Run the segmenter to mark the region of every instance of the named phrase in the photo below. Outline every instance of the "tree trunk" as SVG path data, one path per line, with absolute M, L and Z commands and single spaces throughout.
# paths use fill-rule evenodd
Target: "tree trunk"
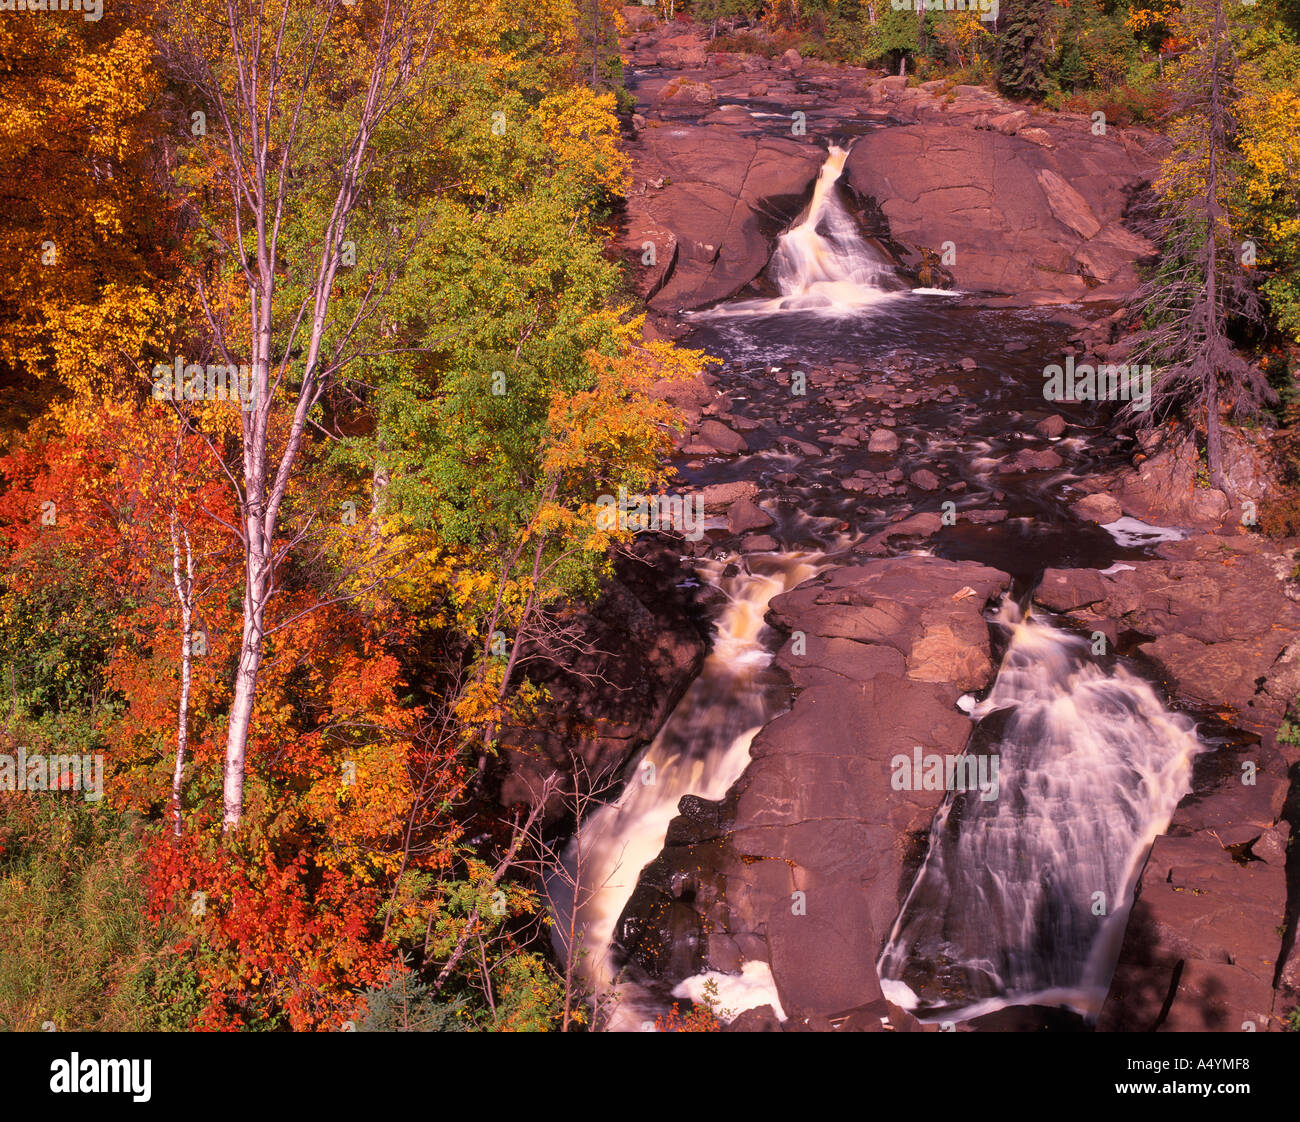
M 223 784 L 223 830 L 228 832 L 236 830 L 242 817 L 245 762 L 249 735 L 263 650 L 263 621 L 269 589 L 269 576 L 255 577 L 254 573 L 249 573 L 245 596 L 245 609 L 240 655 L 228 725 Z M 253 568 L 256 563 L 250 556 L 249 567 Z
M 191 687 L 192 641 L 193 569 L 192 552 L 188 533 L 183 531 L 185 547 L 185 576 L 181 574 L 180 547 L 174 516 L 170 525 L 173 548 L 173 581 L 180 607 L 182 627 L 181 670 L 181 685 L 178 709 L 177 746 L 172 783 L 172 811 L 174 836 L 179 839 L 182 834 L 182 803 L 183 777 L 188 745 L 188 712 Z
M 1235 504 L 1235 496 L 1223 472 L 1223 458 L 1221 425 L 1218 404 L 1217 370 L 1211 376 L 1206 395 L 1207 455 L 1208 472 L 1212 485 L 1226 495 L 1230 503 Z
M 1211 71 L 1210 112 L 1206 185 L 1207 229 L 1206 250 L 1206 330 L 1209 365 L 1203 394 L 1206 406 L 1207 462 L 1208 473 L 1212 486 L 1224 493 L 1231 503 L 1236 501 L 1223 473 L 1222 437 L 1218 403 L 1218 387 L 1219 371 L 1216 358 L 1227 345 L 1224 315 L 1219 305 L 1218 262 L 1221 210 L 1219 198 L 1220 155 L 1219 142 L 1226 132 L 1226 110 L 1223 100 L 1224 91 L 1221 80 L 1220 49 L 1225 32 L 1222 3 L 1215 3 L 1215 42 Z

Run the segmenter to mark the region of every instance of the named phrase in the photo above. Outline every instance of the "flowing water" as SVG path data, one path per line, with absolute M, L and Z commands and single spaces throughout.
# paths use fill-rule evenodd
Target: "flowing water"
M 698 486 L 741 479 L 757 482 L 780 551 L 736 555 L 724 532 L 725 551 L 697 562 L 697 575 L 726 594 L 712 654 L 656 739 L 633 766 L 620 797 L 588 820 L 566 854 L 571 872 L 580 855 L 586 891 L 577 903 L 583 981 L 600 996 L 602 1028 L 639 1030 L 665 1009 L 666 991 L 627 969 L 615 933 L 642 869 L 657 857 L 683 794 L 719 800 L 747 767 L 750 741 L 789 696 L 772 673 L 762 620 L 771 597 L 852 556 L 851 546 L 908 511 L 933 510 L 950 497 L 963 512 L 996 507 L 1001 520 L 962 519 L 934 550 L 950 558 L 979 560 L 1010 572 L 1023 592 L 1047 566 L 1100 567 L 1146 554 L 1147 542 L 1080 523 L 1063 512 L 1071 482 L 1115 461 L 1099 419 L 1084 407 L 1058 406 L 1077 434 L 1052 443 L 1064 460 L 1057 469 L 1005 472 L 1000 467 L 1018 451 L 1049 446 L 1032 425 L 1044 416 L 1041 366 L 1064 343 L 1051 311 L 974 308 L 958 294 L 908 291 L 883 253 L 862 237 L 838 193 L 847 148 L 832 145 L 806 210 L 778 241 L 768 272 L 780 296 L 734 300 L 693 317 L 689 343 L 725 360 L 722 377 L 734 412 L 755 422 L 744 457 L 681 463 L 683 481 Z M 1032 1000 L 1094 1011 L 1109 982 L 1137 874 L 1149 845 L 1186 791 L 1198 743 L 1188 720 L 1168 713 L 1150 686 L 1117 663 L 1104 670 L 1081 639 L 1029 617 L 1008 600 L 998 617 L 1011 639 L 991 694 L 976 707 L 971 751 L 997 753 L 1002 773 L 998 799 L 950 797 L 934 819 L 930 849 L 877 965 L 893 999 L 925 1016 L 959 1019 L 1012 1002 Z M 869 495 L 846 493 L 843 478 L 889 467 L 902 474 L 933 467 L 955 483 L 935 495 L 898 484 Z M 826 390 L 795 404 L 774 373 L 847 361 L 857 364 L 845 390 Z M 892 425 L 901 446 L 883 460 L 858 440 L 831 440 L 851 422 Z M 566 926 L 574 902 L 553 891 L 558 930 Z M 892 394 L 882 412 L 872 395 L 883 386 Z M 973 357 L 975 369 L 957 370 L 957 356 Z
M 928 853 L 877 964 L 886 995 L 899 1004 L 941 1018 L 957 1007 L 962 1020 L 1012 1003 L 1064 1004 L 1095 1014 L 1105 996 L 1124 931 L 1135 882 L 1153 838 L 1164 830 L 1190 784 L 1192 760 L 1201 747 L 1189 718 L 1168 712 L 1149 684 L 1118 664 L 1108 672 L 1096 663 L 1087 640 L 1024 617 L 1014 602 L 1006 601 L 998 618 L 1013 634 L 992 690 L 971 716 L 992 726 L 984 737 L 978 727 L 968 752 L 997 753 L 1000 797 L 983 801 L 977 792 L 950 794 L 934 821 Z
M 820 557 L 815 554 L 762 554 L 731 576 L 721 576 L 725 564 L 715 561 L 700 572 L 724 592 L 728 600 L 718 619 L 714 646 L 699 673 L 653 742 L 638 759 L 618 800 L 601 808 L 585 822 L 566 852 L 566 869 L 582 885 L 576 911 L 582 931 L 582 976 L 587 985 L 610 1000 L 605 1028 L 636 1030 L 662 1010 L 662 1002 L 636 983 L 618 980 L 619 964 L 613 940 L 616 925 L 645 865 L 658 855 L 681 798 L 690 793 L 709 800 L 720 800 L 748 765 L 750 741 L 776 710 L 780 684 L 763 678 L 773 653 L 761 639 L 769 600 L 817 574 Z M 566 917 L 574 902 L 566 894 L 555 910 Z M 556 883 L 548 892 L 556 900 L 567 890 Z
M 824 314 L 848 314 L 879 302 L 904 288 L 887 257 L 865 240 L 838 195 L 836 186 L 842 174 L 849 149 L 832 145 L 815 183 L 813 196 L 803 217 L 779 238 L 769 269 L 782 295 L 772 299 L 733 301 L 714 310 L 713 315 L 771 315 L 785 312 L 814 311 Z

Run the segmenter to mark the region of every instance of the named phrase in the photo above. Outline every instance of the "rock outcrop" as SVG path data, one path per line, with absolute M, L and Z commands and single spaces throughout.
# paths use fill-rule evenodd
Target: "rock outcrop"
M 772 619 L 791 634 L 776 659 L 799 691 L 791 710 L 767 724 L 751 746 L 752 763 L 721 804 L 684 798 L 661 856 L 646 868 L 621 923 L 621 942 L 643 968 L 673 978 L 707 967 L 731 972 L 750 959 L 769 961 L 790 1028 L 810 1018 L 829 1018 L 864 1010 L 888 1017 L 874 962 L 925 848 L 930 823 L 944 792 L 893 789 L 890 760 L 919 746 L 926 752 L 961 753 L 972 726 L 955 704 L 961 692 L 988 684 L 993 673 L 984 608 L 1008 586 L 1007 575 L 982 565 L 920 556 L 891 558 L 840 570 L 772 600 Z
M 947 242 L 953 251 L 945 262 L 959 288 L 975 292 L 1079 298 L 1101 284 L 1116 290 L 1137 287 L 1136 263 L 1153 253 L 1154 246 L 1122 225 L 1127 197 L 1150 179 L 1155 163 L 1139 150 L 1131 152 L 1112 140 L 1070 132 L 1068 146 L 1046 148 L 1023 137 L 969 127 L 922 124 L 871 131 L 856 143 L 845 166 L 852 189 L 877 201 L 896 241 L 941 252 Z
M 798 213 L 824 160 L 824 151 L 813 144 L 773 137 L 754 138 L 720 124 L 651 128 L 643 132 L 632 149 L 642 190 L 628 199 L 628 223 L 622 240 L 627 252 L 645 263 L 652 245 L 654 263 L 632 268 L 652 312 L 675 312 L 704 306 L 733 295 L 754 280 L 766 268 L 777 233 Z
M 1126 562 L 1117 572 L 1102 574 L 1094 570 L 1047 570 L 1034 596 L 1038 604 L 1063 613 L 1086 631 L 1100 630 L 1128 650 L 1139 650 L 1162 670 L 1169 694 L 1196 706 L 1219 709 L 1238 726 L 1264 734 L 1276 729 L 1288 705 L 1300 692 L 1300 668 L 1295 667 L 1292 647 L 1300 624 L 1300 606 L 1288 596 L 1285 580 L 1293 563 L 1289 551 L 1256 534 L 1230 533 L 1164 543 L 1157 549 L 1163 559 Z

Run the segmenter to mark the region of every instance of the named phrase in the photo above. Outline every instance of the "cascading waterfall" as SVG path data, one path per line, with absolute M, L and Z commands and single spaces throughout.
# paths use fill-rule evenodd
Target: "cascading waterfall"
M 810 203 L 803 218 L 780 237 L 771 262 L 771 271 L 782 296 L 770 299 L 733 301 L 714 310 L 713 315 L 766 314 L 795 311 L 817 311 L 836 314 L 850 313 L 897 292 L 903 287 L 886 257 L 863 238 L 856 223 L 839 199 L 836 188 L 843 171 L 848 149 L 832 145 L 818 176 Z
M 620 798 L 589 817 L 565 854 L 566 869 L 574 874 L 581 844 L 581 878 L 576 927 L 581 931 L 579 972 L 587 986 L 597 994 L 606 1030 L 636 1030 L 662 1010 L 653 997 L 632 983 L 616 983 L 615 928 L 645 866 L 659 855 L 680 798 L 689 793 L 710 800 L 721 799 L 748 765 L 750 741 L 774 712 L 774 695 L 759 679 L 772 660 L 772 653 L 760 640 L 769 600 L 818 573 L 820 554 L 762 554 L 748 559 L 749 569 L 721 578 L 724 562 L 715 562 L 716 572 L 705 572 L 729 597 L 719 620 L 714 645 L 699 674 L 632 771 Z M 557 878 L 548 885 L 561 950 L 574 900 Z
M 1028 618 L 1008 600 L 999 615 L 1013 634 L 992 692 L 971 714 L 983 723 L 967 751 L 986 749 L 999 753 L 1000 796 L 985 802 L 977 792 L 950 794 L 935 818 L 927 855 L 877 964 L 887 997 L 926 1016 L 965 1019 L 1011 1004 L 1065 1004 L 1094 1015 L 1106 993 L 1125 929 L 1136 880 L 1153 839 L 1166 828 L 1180 799 L 1190 788 L 1192 758 L 1202 749 L 1189 718 L 1167 711 L 1150 685 L 1118 665 L 1108 674 L 1091 659 L 1089 642 Z

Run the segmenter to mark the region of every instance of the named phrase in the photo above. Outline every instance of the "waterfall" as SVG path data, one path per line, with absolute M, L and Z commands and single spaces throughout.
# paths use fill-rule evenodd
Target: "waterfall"
M 950 794 L 933 822 L 928 852 L 877 965 L 889 999 L 933 1016 L 940 1010 L 966 1018 L 1013 1003 L 1068 1004 L 1094 1016 L 1107 990 L 1123 936 L 1137 878 L 1153 839 L 1166 828 L 1179 801 L 1190 788 L 1192 758 L 1202 749 L 1189 718 L 1168 712 L 1150 685 L 1118 665 L 1109 674 L 1092 660 L 1089 642 L 1029 618 L 1008 601 L 1000 615 L 1013 634 L 994 687 L 971 715 L 980 722 L 967 752 L 986 749 L 1000 754 L 1000 795 L 986 802 L 975 792 Z
M 793 311 L 810 311 L 845 315 L 896 293 L 902 287 L 887 257 L 863 238 L 856 223 L 841 202 L 836 187 L 844 168 L 849 149 L 832 145 L 818 176 L 811 201 L 801 219 L 780 237 L 769 268 L 782 295 L 778 298 L 734 301 L 711 311 L 708 315 L 768 314 Z
M 749 764 L 749 743 L 774 712 L 774 693 L 759 678 L 772 661 L 772 652 L 760 641 L 769 600 L 818 573 L 820 554 L 753 555 L 744 564 L 751 566 L 727 578 L 719 575 L 725 564 L 717 561 L 713 578 L 729 599 L 717 623 L 717 635 L 710 655 L 658 735 L 632 769 L 621 796 L 589 817 L 569 846 L 564 860 L 571 875 L 576 867 L 576 847 L 581 845 L 582 883 L 577 906 L 578 927 L 581 933 L 579 973 L 587 987 L 596 993 L 605 1029 L 635 1031 L 663 1008 L 635 984 L 617 981 L 618 964 L 614 936 L 619 917 L 636 887 L 641 870 L 658 856 L 681 797 L 692 793 L 710 801 L 721 799 Z M 562 954 L 567 950 L 561 942 L 575 901 L 557 877 L 547 885 Z

